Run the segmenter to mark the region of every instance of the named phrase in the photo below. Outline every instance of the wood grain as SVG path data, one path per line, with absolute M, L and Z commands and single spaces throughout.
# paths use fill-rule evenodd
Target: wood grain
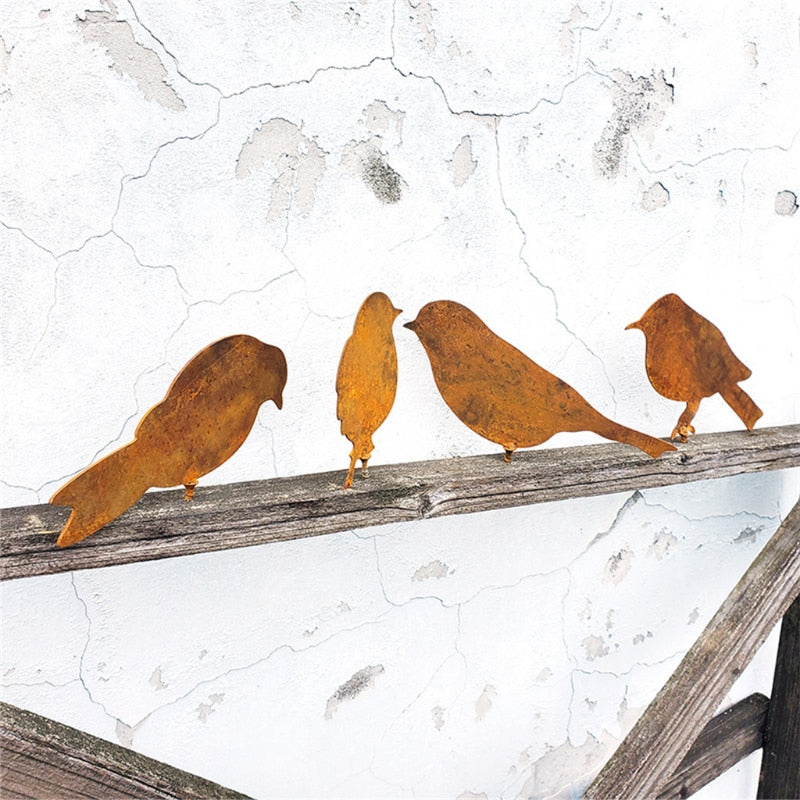
M 247 796 L 112 743 L 28 711 L 0 702 L 0 746 L 2 753 L 0 764 L 0 793 L 3 798 L 25 798 L 30 800 L 87 798 L 91 800 L 115 800 L 123 798 L 201 800 L 246 800 Z
M 708 720 L 724 699 L 731 687 L 800 592 L 800 502 L 793 509 L 729 595 L 666 683 L 588 789 L 585 796 L 597 800 L 656 796 L 671 777 L 675 765 L 683 759 Z
M 197 488 L 193 501 L 183 501 L 183 491 L 151 492 L 106 528 L 73 547 L 58 549 L 54 543 L 70 509 L 45 505 L 1 509 L 0 577 L 4 580 L 249 546 L 384 524 L 613 493 L 790 467 L 800 466 L 800 425 L 700 435 L 655 460 L 629 446 L 616 443 L 519 451 L 510 464 L 503 461 L 502 453 L 373 467 L 368 480 L 356 480 L 352 490 L 342 490 L 343 471 Z
M 769 700 L 764 694 L 753 694 L 715 716 L 704 728 L 670 779 L 661 788 L 657 800 L 671 800 L 690 796 L 747 756 L 762 747 L 764 728 Z
M 770 704 L 764 738 L 764 748 L 759 786 L 757 795 L 758 799 L 800 798 L 800 596 L 798 596 L 783 619 L 779 643 Z

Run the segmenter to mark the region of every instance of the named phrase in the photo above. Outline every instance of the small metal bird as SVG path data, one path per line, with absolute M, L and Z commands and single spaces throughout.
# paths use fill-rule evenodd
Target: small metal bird
M 477 315 L 461 304 L 451 301 L 435 301 L 424 306 L 414 321 L 404 325 L 417 334 L 427 353 L 435 381 L 444 400 L 457 417 L 475 432 L 505 448 L 505 461 L 510 461 L 515 449 L 539 445 L 560 431 L 591 431 L 603 437 L 635 446 L 654 457 L 676 448 L 671 444 L 618 424 L 599 413 L 573 388 L 535 363 L 524 354 L 490 330 Z
M 351 489 L 356 461 L 361 460 L 363 477 L 368 475 L 368 460 L 374 447 L 372 436 L 388 415 L 394 402 L 397 383 L 397 355 L 392 329 L 394 321 L 401 311 L 393 306 L 387 294 L 376 292 L 367 297 L 357 313 L 353 330 L 344 347 L 339 363 L 336 382 L 337 400 L 337 417 L 341 422 L 341 432 L 352 444 L 349 469 L 343 487 Z
M 667 294 L 653 303 L 639 320 L 628 325 L 626 329 L 640 329 L 646 336 L 645 364 L 648 377 L 655 390 L 666 398 L 687 403 L 671 435 L 672 440 L 679 436 L 683 443 L 696 430 L 691 423 L 703 398 L 719 393 L 750 431 L 763 413 L 753 401 L 737 384 L 751 376 L 752 371 L 735 356 L 720 330 L 712 323 L 689 306 L 676 294 Z
M 73 510 L 57 541 L 58 546 L 63 547 L 76 543 L 103 527 L 132 505 L 151 487 L 169 487 L 183 484 L 186 488 L 185 499 L 191 499 L 198 479 L 223 463 L 241 446 L 254 424 L 260 405 L 271 398 L 280 410 L 287 373 L 286 361 L 282 350 L 247 335 L 233 335 L 213 343 L 194 356 L 177 375 L 163 400 L 145 414 L 136 428 L 134 440 L 79 473 L 52 496 L 50 504 L 71 506 Z

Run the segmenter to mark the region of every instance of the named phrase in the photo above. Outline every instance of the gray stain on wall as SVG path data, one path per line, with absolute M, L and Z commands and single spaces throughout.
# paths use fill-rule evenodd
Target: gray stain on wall
M 324 718 L 330 720 L 341 702 L 354 699 L 365 690 L 373 686 L 376 677 L 385 671 L 382 664 L 367 666 L 356 672 L 345 683 L 338 687 L 332 696 L 328 699 L 324 716 Z
M 635 133 L 642 134 L 647 140 L 652 140 L 656 128 L 662 121 L 667 109 L 673 101 L 674 87 L 667 82 L 663 73 L 635 78 L 630 74 L 617 70 L 611 76 L 614 82 L 611 88 L 614 112 L 593 149 L 593 159 L 596 171 L 607 178 L 614 178 L 621 172 L 626 162 L 630 136 Z

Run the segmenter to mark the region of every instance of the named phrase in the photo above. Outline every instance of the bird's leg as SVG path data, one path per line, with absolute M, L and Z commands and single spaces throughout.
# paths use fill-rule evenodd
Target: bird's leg
M 674 440 L 679 436 L 682 443 L 686 443 L 690 435 L 695 434 L 695 428 L 690 424 L 699 409 L 700 400 L 689 400 L 684 410 L 680 416 L 675 427 L 672 432 L 671 439 Z
M 197 485 L 197 481 L 190 483 L 185 483 L 184 486 L 185 488 L 184 501 L 188 501 L 192 500 L 194 496 L 194 492 Z
M 354 448 L 350 455 L 350 462 L 348 472 L 345 480 L 344 487 L 346 489 L 351 488 L 352 486 L 355 467 L 358 457 Z
M 509 464 L 512 460 L 512 458 L 514 450 L 512 449 L 504 448 L 504 461 Z

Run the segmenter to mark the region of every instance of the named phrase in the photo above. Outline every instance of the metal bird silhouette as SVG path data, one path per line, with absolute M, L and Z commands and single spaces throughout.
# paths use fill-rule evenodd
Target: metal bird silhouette
M 57 541 L 58 546 L 63 547 L 76 543 L 103 527 L 132 505 L 151 487 L 169 487 L 183 484 L 186 488 L 185 499 L 191 499 L 198 479 L 223 463 L 241 446 L 254 424 L 260 405 L 271 398 L 280 410 L 287 373 L 286 360 L 281 350 L 248 335 L 233 335 L 212 343 L 192 358 L 174 379 L 163 400 L 148 411 L 138 424 L 133 441 L 86 468 L 56 492 L 50 500 L 50 504 L 71 506 L 73 510 Z
M 357 313 L 352 334 L 345 343 L 338 368 L 336 383 L 337 399 L 337 418 L 341 423 L 341 432 L 353 445 L 344 488 L 351 488 L 356 461 L 361 459 L 363 476 L 367 477 L 369 459 L 374 446 L 372 436 L 388 415 L 394 402 L 397 383 L 397 355 L 392 329 L 394 321 L 401 311 L 393 306 L 387 295 L 377 291 L 366 298 Z
M 435 382 L 445 402 L 461 421 L 480 435 L 504 448 L 506 461 L 510 461 L 515 449 L 539 445 L 560 431 L 591 431 L 603 437 L 635 446 L 654 457 L 676 448 L 671 444 L 618 424 L 599 413 L 576 391 L 562 380 L 544 369 L 488 328 L 476 314 L 459 303 L 441 300 L 429 303 L 422 308 L 415 320 L 405 325 L 419 336 L 429 358 Z
M 626 329 L 640 329 L 646 336 L 645 362 L 648 378 L 657 392 L 668 399 L 685 402 L 686 406 L 671 434 L 672 440 L 679 436 L 683 443 L 696 430 L 691 423 L 703 398 L 719 393 L 750 431 L 763 413 L 753 401 L 737 384 L 750 377 L 752 371 L 736 357 L 721 332 L 714 324 L 691 308 L 677 294 L 667 294 L 654 302 L 639 320 L 628 325 Z

